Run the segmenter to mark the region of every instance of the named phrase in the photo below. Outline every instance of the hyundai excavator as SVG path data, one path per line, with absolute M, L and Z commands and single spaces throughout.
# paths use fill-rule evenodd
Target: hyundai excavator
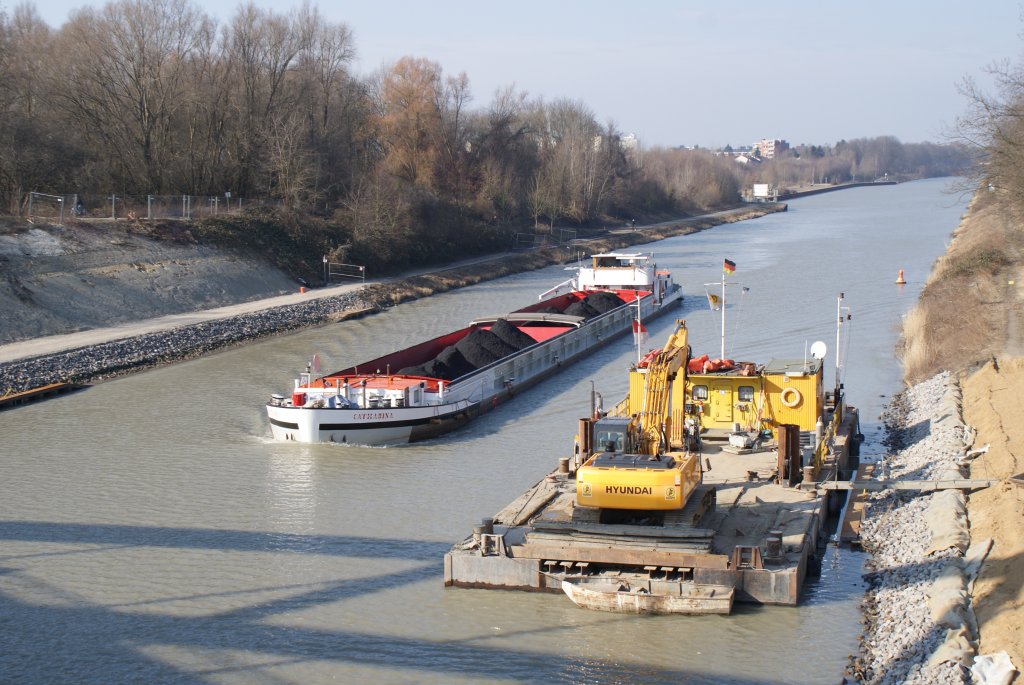
M 686 371 L 690 355 L 685 321 L 677 320 L 675 329 L 662 349 L 651 353 L 630 372 L 630 392 L 609 415 L 581 421 L 580 450 L 586 460 L 576 471 L 576 506 L 606 509 L 639 510 L 680 510 L 685 506 L 690 496 L 701 483 L 702 475 L 699 455 L 694 451 L 696 432 L 682 424 L 684 414 Z

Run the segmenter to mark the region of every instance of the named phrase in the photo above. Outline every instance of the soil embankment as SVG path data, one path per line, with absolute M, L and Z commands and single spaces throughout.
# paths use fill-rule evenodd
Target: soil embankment
M 1024 489 L 1009 479 L 1024 472 L 1024 338 L 1022 328 L 1021 265 L 1024 261 L 1024 235 L 996 196 L 983 191 L 974 198 L 945 255 L 937 261 L 915 309 L 906 317 L 900 352 L 909 389 L 895 399 L 888 413 L 888 452 L 879 468 L 923 478 L 940 464 L 947 477 L 1000 480 L 996 486 L 974 491 L 939 514 L 927 514 L 937 494 L 902 495 L 889 491 L 876 497 L 869 509 L 865 545 L 873 552 L 870 589 L 865 604 L 866 638 L 852 672 L 863 682 L 971 682 L 967 669 L 978 655 L 1007 654 L 1017 668 L 1024 666 L 1024 538 L 1019 533 L 1024 520 Z M 928 405 L 926 390 L 941 380 L 953 401 Z M 962 530 L 938 539 L 929 526 L 952 527 L 962 518 Z M 951 416 L 957 426 L 952 436 L 942 433 Z M 926 456 L 925 461 L 911 459 L 914 454 Z
M 206 246 L 153 240 L 127 231 L 125 225 L 79 223 L 73 226 L 47 225 L 0 226 L 0 344 L 226 305 L 293 291 L 298 286 L 280 271 L 231 251 Z

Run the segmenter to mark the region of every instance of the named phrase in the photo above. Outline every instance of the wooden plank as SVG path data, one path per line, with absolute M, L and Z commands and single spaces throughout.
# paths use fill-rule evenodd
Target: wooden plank
M 560 492 L 557 483 L 553 483 L 545 479 L 540 482 L 496 514 L 493 518 L 494 522 L 502 525 L 513 526 L 521 525 L 558 496 Z
M 860 531 L 867 505 L 866 491 L 862 490 L 850 495 L 853 499 L 849 501 L 844 514 L 843 519 L 840 523 L 839 538 L 840 544 L 860 544 Z M 861 464 L 858 468 L 855 478 L 856 482 L 863 482 L 869 479 L 874 471 L 874 464 Z
M 615 564 L 641 566 L 647 565 L 721 569 L 728 569 L 729 559 L 727 555 L 672 552 L 667 552 L 650 549 L 627 549 L 567 544 L 560 545 L 550 544 L 534 544 L 528 541 L 525 545 L 510 547 L 511 554 L 514 558 L 545 559 L 569 559 L 594 563 Z
M 614 536 L 669 539 L 709 538 L 715 534 L 711 529 L 677 526 L 668 527 L 654 526 L 641 526 L 621 524 L 611 524 L 545 521 L 536 521 L 533 525 L 534 530 L 570 533 L 575 532 Z
M 667 538 L 656 539 L 648 538 L 639 538 L 632 536 L 604 535 L 572 534 L 561 534 L 548 531 L 534 531 L 529 533 L 522 544 L 534 543 L 549 544 L 584 544 L 608 546 L 615 545 L 645 549 L 653 549 L 704 550 L 708 549 L 712 538 L 689 539 Z
M 45 399 L 79 389 L 83 386 L 66 382 L 59 382 L 15 393 L 8 394 L 0 397 L 0 409 L 10 408 L 24 404 Z
M 986 488 L 1000 483 L 1001 479 L 953 479 L 949 480 L 873 480 L 835 481 L 823 482 L 815 484 L 814 488 L 821 490 L 854 490 L 877 491 L 887 489 L 902 490 L 933 491 L 951 489 L 959 489 L 970 490 Z

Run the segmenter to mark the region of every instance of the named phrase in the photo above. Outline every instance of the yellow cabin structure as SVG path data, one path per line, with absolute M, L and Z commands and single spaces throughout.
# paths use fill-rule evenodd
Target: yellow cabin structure
M 813 358 L 805 360 L 773 360 L 749 375 L 743 375 L 743 364 L 732 370 L 701 374 L 690 374 L 685 385 L 685 397 L 673 403 L 679 414 L 673 421 L 674 425 L 682 422 L 684 415 L 698 418 L 702 432 L 732 432 L 736 423 L 744 431 L 758 431 L 784 424 L 796 424 L 801 431 L 814 431 L 819 419 L 823 418 L 825 410 L 825 393 L 823 387 L 823 359 Z

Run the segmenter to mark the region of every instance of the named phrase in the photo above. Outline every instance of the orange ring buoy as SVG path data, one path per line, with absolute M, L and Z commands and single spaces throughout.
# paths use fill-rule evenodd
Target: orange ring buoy
M 780 401 L 787 407 L 792 408 L 799 404 L 802 398 L 800 393 L 795 387 L 786 387 L 780 394 Z

